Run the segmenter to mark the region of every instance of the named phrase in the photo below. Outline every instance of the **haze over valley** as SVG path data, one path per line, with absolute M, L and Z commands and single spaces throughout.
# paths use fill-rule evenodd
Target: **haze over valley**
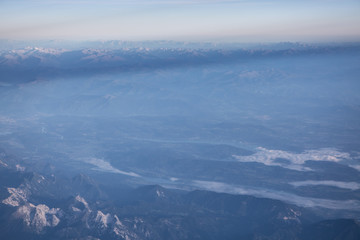
M 87 0 L 2 0 L 0 4 L 0 239 L 143 240 L 235 240 L 360 240 L 360 59 L 360 2 L 356 0 L 248 1 L 240 0 L 184 0 L 180 1 L 108 0 L 99 1 Z
M 324 219 L 348 218 L 358 219 L 360 210 L 359 113 L 359 44 L 308 44 L 286 43 L 234 48 L 230 45 L 225 49 L 207 48 L 161 48 L 161 41 L 158 48 L 122 48 L 117 49 L 93 48 L 74 50 L 53 48 L 27 47 L 14 50 L 3 50 L 0 55 L 1 71 L 1 172 L 7 176 L 2 183 L 2 212 L 17 210 L 14 219 L 23 219 L 24 226 L 32 226 L 34 220 L 23 212 L 42 211 L 47 216 L 54 216 L 52 222 L 46 221 L 37 226 L 36 232 L 64 238 L 57 223 L 74 221 L 62 206 L 61 199 L 82 198 L 90 204 L 97 199 L 96 209 L 109 218 L 104 209 L 123 221 L 119 204 L 135 188 L 146 185 L 155 185 L 153 194 L 161 199 L 167 190 L 181 198 L 187 191 L 200 190 L 278 200 L 295 208 L 301 208 L 306 219 L 299 221 L 300 215 L 283 216 L 283 220 L 296 216 L 296 222 L 309 224 Z M 138 230 L 127 229 L 126 235 L 114 234 L 120 238 L 154 238 Z M 152 225 L 152 234 L 160 234 L 160 230 Z M 74 237 L 78 235 L 69 230 L 63 230 Z M 113 233 L 118 226 L 114 219 Z M 92 236 L 113 236 L 96 233 Z M 11 178 L 19 179 L 10 183 Z

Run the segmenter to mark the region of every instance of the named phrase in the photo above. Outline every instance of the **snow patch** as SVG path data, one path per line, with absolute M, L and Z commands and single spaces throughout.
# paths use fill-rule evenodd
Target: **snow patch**
M 27 202 L 27 197 L 29 193 L 26 189 L 16 188 L 7 188 L 7 189 L 10 194 L 10 196 L 1 202 L 3 203 L 10 206 L 17 207 Z
M 304 181 L 290 182 L 290 184 L 296 187 L 307 186 L 319 185 L 330 186 L 346 189 L 352 190 L 356 190 L 360 189 L 360 183 L 354 182 L 345 182 L 328 180 L 322 181 L 318 181 L 306 180 L 308 181 Z
M 165 195 L 163 191 L 157 190 L 156 189 L 156 193 L 158 197 L 163 197 L 161 198 L 165 197 Z
M 296 211 L 292 209 L 288 209 L 287 213 L 283 214 L 285 213 L 279 213 L 278 218 L 279 219 L 281 219 L 285 221 L 286 222 L 293 221 L 300 222 L 300 219 L 297 217 L 301 216 L 301 212 Z
M 22 165 L 17 164 L 16 167 L 16 171 L 24 172 L 25 171 L 25 167 L 20 166 Z
M 86 200 L 79 195 L 78 194 L 75 198 L 76 201 L 82 203 L 86 209 L 89 209 L 88 202 L 87 204 Z
M 36 181 L 39 183 L 40 183 L 46 179 L 44 177 L 40 175 L 38 180 Z
M 111 223 L 111 215 L 109 213 L 105 214 L 102 212 L 101 211 L 97 211 L 97 214 L 95 220 L 96 222 L 100 223 L 101 227 L 103 228 L 107 228 L 109 223 Z
M 113 231 L 116 235 L 121 237 L 122 238 L 127 240 L 134 239 L 138 239 L 136 235 L 128 230 L 125 225 L 121 222 L 117 216 L 118 215 L 114 215 L 115 222 L 114 226 Z
M 0 165 L 5 166 L 3 167 L 8 167 L 8 165 L 2 161 L 0 159 Z
M 53 226 L 57 226 L 60 222 L 60 220 L 56 215 L 52 215 L 52 224 Z
M 81 210 L 80 209 L 73 206 L 71 207 L 72 211 L 77 212 L 81 212 Z
M 40 233 L 46 227 L 53 227 L 57 226 L 60 222 L 59 216 L 55 216 L 60 213 L 60 209 L 58 208 L 50 208 L 44 204 L 40 204 L 36 206 L 32 204 L 27 204 L 18 208 L 14 215 L 17 218 L 23 219 L 24 223 L 29 227 L 32 227 L 38 233 Z

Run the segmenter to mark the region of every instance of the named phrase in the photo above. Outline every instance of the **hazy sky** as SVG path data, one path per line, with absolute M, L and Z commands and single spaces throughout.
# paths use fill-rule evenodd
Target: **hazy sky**
M 125 40 L 179 40 L 202 41 L 238 41 L 242 42 L 287 41 L 335 41 L 342 40 L 349 41 L 360 40 L 360 0 L 255 0 L 251 1 L 191 0 L 106 0 L 99 1 L 88 0 L 0 0 L 0 38 L 11 39 L 37 39 L 108 40 L 112 39 Z

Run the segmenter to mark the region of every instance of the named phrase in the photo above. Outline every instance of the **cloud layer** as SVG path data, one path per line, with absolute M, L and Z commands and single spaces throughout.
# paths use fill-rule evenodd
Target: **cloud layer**
M 305 181 L 301 181 L 291 182 L 290 184 L 296 187 L 307 186 L 319 185 L 336 187 L 346 189 L 352 190 L 356 190 L 360 189 L 360 183 L 354 182 L 344 182 L 328 180 L 322 181 L 316 181 L 309 180 Z
M 106 160 L 95 158 L 90 158 L 86 160 L 85 161 L 85 162 L 90 164 L 96 166 L 95 170 L 107 172 L 121 174 L 134 177 L 139 177 L 141 176 L 137 174 L 132 172 L 128 172 L 122 171 L 118 169 L 113 167 L 110 163 L 105 161 Z
M 344 200 L 346 201 L 323 199 L 317 198 L 303 197 L 293 194 L 289 193 L 271 190 L 252 188 L 246 188 L 232 185 L 220 182 L 210 181 L 193 181 L 194 186 L 205 190 L 235 194 L 252 195 L 252 196 L 268 198 L 280 200 L 286 202 L 300 206 L 307 207 L 319 207 L 331 209 L 346 210 L 353 210 L 360 211 L 360 201 L 356 200 Z
M 303 166 L 306 161 L 318 161 L 339 162 L 343 160 L 351 160 L 350 154 L 348 153 L 338 151 L 334 149 L 328 148 L 321 149 L 317 150 L 309 150 L 302 153 L 293 153 L 285 151 L 279 150 L 269 150 L 265 148 L 259 147 L 257 152 L 255 154 L 248 156 L 242 156 L 232 155 L 240 162 L 255 162 L 262 163 L 268 166 L 279 166 L 281 167 L 299 171 L 311 171 L 311 169 L 307 167 Z M 287 161 L 276 161 L 280 159 L 284 159 Z

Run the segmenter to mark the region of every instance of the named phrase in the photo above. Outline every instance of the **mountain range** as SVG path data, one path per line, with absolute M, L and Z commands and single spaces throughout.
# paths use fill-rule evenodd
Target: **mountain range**
M 1 200 L 0 209 L 1 235 L 6 239 L 160 239 L 304 239 L 356 239 L 360 237 L 360 221 L 353 219 L 337 219 L 327 220 L 310 209 L 299 207 L 275 200 L 244 195 L 235 195 L 201 190 L 189 191 L 164 188 L 158 185 L 148 185 L 131 188 L 115 184 L 110 189 L 102 186 L 88 176 L 81 174 L 68 178 L 52 174 L 43 175 L 33 172 L 25 172 L 11 168 L 8 163 L 2 161 L 1 172 Z
M 88 42 L 81 47 L 60 42 L 18 43 L 0 41 L 0 109 L 0 237 L 6 239 L 288 239 L 359 239 L 360 195 L 360 110 L 359 105 L 360 47 L 359 43 L 314 44 L 290 43 L 247 45 L 228 45 L 157 42 L 132 43 L 115 41 L 98 43 Z

